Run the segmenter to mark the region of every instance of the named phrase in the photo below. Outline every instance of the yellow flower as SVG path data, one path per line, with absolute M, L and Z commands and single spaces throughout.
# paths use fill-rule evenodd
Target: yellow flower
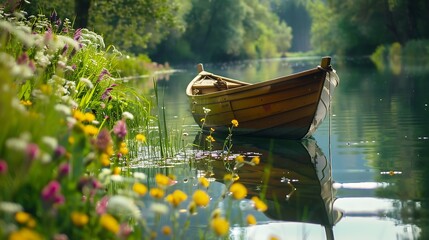
M 172 231 L 170 227 L 168 226 L 164 226 L 162 229 L 163 234 L 166 235 L 170 235 Z
M 119 167 L 114 167 L 112 173 L 114 175 L 119 175 L 121 172 L 121 168 Z
M 137 134 L 136 136 L 136 140 L 140 142 L 145 143 L 146 141 L 146 136 L 142 134 Z
M 93 113 L 87 112 L 84 114 L 84 121 L 91 122 L 95 120 L 95 115 Z
M 15 214 L 15 218 L 16 222 L 21 223 L 19 224 L 24 224 L 28 222 L 31 218 L 32 219 L 31 215 L 25 212 L 20 211 Z
M 163 190 L 159 188 L 151 188 L 150 191 L 150 195 L 154 198 L 161 199 L 164 195 L 164 190 Z
M 100 156 L 100 161 L 103 167 L 104 166 L 109 166 L 110 164 L 110 159 L 108 155 L 104 153 L 103 152 Z
M 230 188 L 230 192 L 231 192 L 234 199 L 240 200 L 244 198 L 247 194 L 247 189 L 243 184 L 239 183 L 233 183 Z
M 279 240 L 279 238 L 275 236 L 271 236 L 270 235 L 269 240 Z
M 41 240 L 42 238 L 38 233 L 30 229 L 26 228 L 22 228 L 17 231 L 15 231 L 10 234 L 8 239 L 11 240 L 24 240 L 22 239 L 31 240 Z
M 20 103 L 24 106 L 31 106 L 32 104 L 33 103 L 29 100 L 21 100 Z
M 254 156 L 251 161 L 251 163 L 255 164 L 253 165 L 258 165 L 260 162 L 260 157 L 258 156 Z
M 84 127 L 83 125 L 83 130 L 85 133 L 86 134 L 90 136 L 93 136 L 97 134 L 98 132 L 98 128 L 92 125 L 85 125 Z
M 225 174 L 223 179 L 224 179 L 225 182 L 228 182 L 233 180 L 233 175 L 229 173 L 228 173 L 226 174 Z
M 123 155 L 125 155 L 129 153 L 129 151 L 127 147 L 120 147 L 119 152 L 120 153 Z
M 147 193 L 148 189 L 147 188 L 144 184 L 140 183 L 134 183 L 133 187 L 133 191 L 141 196 L 143 196 Z
M 237 120 L 235 119 L 234 118 L 231 122 L 234 127 L 238 127 L 238 123 L 239 124 Z
M 209 135 L 206 137 L 206 141 L 209 142 L 215 142 L 215 138 L 214 140 L 213 136 Z
M 211 227 L 215 233 L 215 234 L 219 236 L 223 236 L 227 234 L 229 230 L 229 223 L 225 218 L 221 217 L 218 217 L 211 220 Z
M 74 110 L 73 112 L 73 116 L 77 121 L 81 122 L 85 120 L 85 114 L 79 110 Z
M 254 196 L 250 199 L 254 202 L 255 208 L 257 210 L 263 212 L 267 210 L 268 208 L 266 204 L 256 196 Z
M 100 223 L 102 227 L 111 232 L 115 234 L 116 234 L 119 232 L 120 228 L 120 226 L 118 222 L 112 215 L 108 214 L 103 214 L 100 218 Z
M 192 215 L 196 213 L 197 211 L 197 206 L 195 202 L 193 201 L 191 201 L 188 208 L 190 214 Z
M 198 190 L 195 191 L 193 195 L 193 200 L 197 206 L 203 207 L 207 206 L 210 200 L 210 198 L 208 194 L 203 190 L 198 189 Z
M 47 84 L 44 84 L 40 86 L 40 89 L 42 92 L 43 93 L 46 95 L 50 95 L 52 91 L 52 87 L 51 86 Z
M 180 190 L 176 190 L 171 194 L 167 195 L 166 200 L 167 201 L 172 205 L 175 207 L 177 207 L 182 202 L 186 200 L 187 198 L 187 194 Z
M 204 177 L 200 177 L 198 180 L 201 185 L 206 188 L 208 188 L 210 184 L 211 183 L 207 180 L 208 179 Z
M 72 136 L 71 135 L 68 139 L 69 144 L 73 145 L 75 142 L 75 138 Z
M 246 218 L 248 225 L 255 225 L 257 223 L 256 219 L 252 214 L 248 214 Z
M 201 118 L 200 121 L 200 122 L 204 123 L 205 122 L 205 118 Z
M 210 128 L 210 132 L 214 132 L 216 130 L 214 128 Z
M 81 227 L 87 224 L 89 220 L 89 216 L 84 213 L 73 211 L 71 214 L 71 219 L 74 225 Z
M 164 187 L 168 186 L 170 182 L 170 178 L 165 175 L 158 173 L 155 177 L 155 181 L 159 186 Z
M 240 155 L 238 155 L 235 159 L 237 162 L 242 163 L 244 162 L 244 156 Z

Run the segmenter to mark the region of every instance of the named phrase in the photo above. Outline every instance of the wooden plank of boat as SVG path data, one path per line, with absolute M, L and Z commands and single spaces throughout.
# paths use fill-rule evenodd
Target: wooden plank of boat
M 190 101 L 192 114 L 199 126 L 206 129 L 213 128 L 218 132 L 227 132 L 231 124 L 231 120 L 236 119 L 239 123 L 239 128 L 234 129 L 234 134 L 240 135 L 267 136 L 291 139 L 299 139 L 311 136 L 326 116 L 333 90 L 338 84 L 338 77 L 330 65 L 331 57 L 323 57 L 320 66 L 305 71 L 263 82 L 252 84 L 217 75 L 204 71 L 202 64 L 198 65 L 199 73 L 188 85 L 186 92 Z

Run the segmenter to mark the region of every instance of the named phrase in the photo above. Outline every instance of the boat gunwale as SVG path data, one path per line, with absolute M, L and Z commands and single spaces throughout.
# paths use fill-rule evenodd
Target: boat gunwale
M 252 84 L 215 74 L 205 71 L 200 72 L 188 85 L 186 91 L 187 96 L 193 98 L 208 98 L 221 96 L 225 95 L 232 94 L 247 90 L 268 86 L 278 83 L 291 80 L 309 75 L 318 74 L 316 73 L 327 72 L 331 70 L 326 70 L 318 66 L 318 67 L 292 74 L 283 76 L 269 80 Z M 239 83 L 244 85 L 230 89 L 222 90 L 220 91 L 197 95 L 192 94 L 192 88 L 195 82 L 199 81 L 203 75 L 208 75 L 213 77 L 217 77 L 228 82 Z M 321 80 L 324 81 L 324 79 Z

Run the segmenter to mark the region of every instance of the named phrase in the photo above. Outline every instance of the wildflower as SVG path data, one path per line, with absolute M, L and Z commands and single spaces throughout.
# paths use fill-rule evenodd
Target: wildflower
M 233 183 L 229 189 L 234 199 L 239 200 L 243 199 L 247 194 L 247 190 L 245 186 L 243 184 L 239 183 Z
M 64 203 L 64 196 L 62 196 L 60 192 L 61 188 L 61 186 L 59 182 L 55 180 L 54 180 L 50 182 L 43 188 L 41 195 L 42 199 L 47 202 L 49 203 L 60 204 Z
M 107 214 L 103 214 L 100 218 L 100 223 L 102 227 L 111 232 L 115 234 L 116 234 L 119 232 L 120 228 L 120 226 L 117 220 L 111 215 L 106 213 Z
M 77 121 L 81 122 L 85 120 L 85 116 L 84 113 L 78 110 L 74 110 L 73 112 L 73 116 Z
M 215 142 L 215 138 L 214 140 L 213 136 L 209 135 L 206 137 L 206 141 L 209 142 Z
M 135 179 L 144 180 L 147 178 L 146 174 L 141 172 L 135 172 L 134 171 L 133 176 Z
M 110 159 L 108 155 L 104 153 L 102 153 L 99 158 L 102 165 L 103 166 L 107 167 L 108 166 L 110 165 Z
M 63 163 L 59 165 L 58 170 L 58 175 L 61 177 L 67 176 L 70 172 L 70 164 L 68 163 Z
M 90 89 L 94 88 L 94 86 L 92 82 L 87 78 L 85 78 L 81 77 L 79 80 L 79 82 L 82 82 L 87 87 Z
M 103 69 L 99 76 L 97 80 L 97 82 L 99 82 L 104 79 L 105 76 L 111 76 L 111 75 L 107 69 L 103 68 Z
M 163 234 L 166 235 L 170 235 L 172 231 L 172 229 L 168 226 L 164 226 L 162 229 Z
M 101 97 L 102 101 L 103 100 L 109 99 L 109 101 L 111 97 L 110 93 L 116 85 L 114 84 L 113 83 L 110 87 L 106 88 Z
M 248 214 L 246 218 L 247 224 L 250 225 L 255 225 L 257 223 L 256 219 L 252 214 Z
M 128 119 L 133 120 L 134 118 L 133 114 L 130 114 L 132 113 L 125 111 L 127 112 L 123 112 L 122 115 L 122 116 L 124 119 Z
M 208 114 L 211 110 L 211 109 L 203 107 L 203 110 L 205 114 Z
M 234 118 L 231 122 L 233 126 L 234 127 L 238 127 L 238 123 L 239 124 L 237 120 L 235 119 Z
M 205 118 L 201 118 L 200 121 L 200 122 L 204 123 L 205 122 Z
M 41 240 L 43 239 L 41 235 L 40 235 L 36 232 L 28 228 L 22 228 L 18 230 L 13 232 L 10 234 L 8 239 L 11 240 L 19 240 L 26 239 L 37 240 Z
M 124 196 L 119 195 L 115 195 L 110 198 L 107 205 L 107 211 L 117 216 L 124 217 L 132 217 L 136 219 L 140 218 L 140 210 L 136 205 L 132 199 Z
M 55 158 L 59 158 L 65 155 L 66 153 L 66 149 L 62 146 L 57 146 L 54 151 L 54 156 Z
M 269 240 L 278 240 L 281 239 L 275 236 L 271 236 L 270 235 Z
M 151 188 L 150 190 L 150 194 L 153 198 L 160 199 L 164 196 L 164 190 L 159 188 Z
M 83 128 L 84 133 L 90 136 L 95 136 L 98 132 L 98 128 L 92 125 L 85 125 Z
M 133 231 L 132 227 L 130 225 L 126 223 L 122 223 L 121 225 L 120 223 L 120 229 L 118 235 L 119 239 L 128 239 L 128 237 Z
M 143 196 L 147 193 L 148 189 L 147 188 L 144 184 L 138 183 L 134 183 L 133 188 L 132 188 L 134 192 L 141 196 Z
M 187 195 L 182 191 L 180 190 L 176 190 L 171 194 L 167 195 L 166 200 L 168 202 L 175 207 L 177 207 L 182 202 L 186 200 L 187 199 Z
M 258 165 L 260 162 L 260 157 L 258 156 L 254 156 L 251 160 L 251 164 L 254 165 Z
M 33 103 L 29 100 L 21 100 L 20 103 L 24 106 L 31 106 L 32 104 Z
M 26 155 L 29 160 L 33 160 L 39 155 L 40 151 L 38 145 L 34 143 L 31 143 L 27 145 L 26 150 Z
M 206 207 L 208 204 L 210 200 L 210 198 L 208 194 L 203 190 L 202 190 L 199 189 L 194 192 L 192 200 L 194 201 L 196 205 L 202 207 Z
M 123 141 L 120 145 L 119 152 L 121 155 L 125 155 L 128 154 L 129 151 L 125 143 Z
M 266 204 L 256 196 L 253 196 L 251 199 L 253 202 L 256 210 L 263 212 L 267 210 L 268 208 Z
M 228 173 L 226 174 L 225 174 L 223 179 L 224 179 L 225 182 L 228 182 L 233 180 L 233 175 Z
M 169 185 L 171 180 L 170 178 L 162 174 L 158 173 L 155 177 L 155 182 L 159 185 L 157 186 L 164 187 L 165 187 Z
M 211 183 L 207 180 L 208 179 L 204 177 L 200 177 L 198 180 L 201 185 L 206 188 L 208 188 L 210 184 Z
M 56 104 L 54 107 L 55 110 L 59 112 L 64 114 L 65 115 L 69 115 L 71 114 L 71 110 L 69 106 L 62 104 Z
M 227 234 L 229 230 L 229 223 L 225 218 L 221 217 L 217 217 L 217 218 L 212 219 L 210 224 L 212 229 L 215 233 L 215 234 L 219 236 L 223 236 Z
M 136 140 L 139 142 L 145 143 L 146 141 L 146 136 L 140 133 L 141 134 L 137 134 L 136 136 Z
M 106 128 L 102 128 L 104 129 L 100 130 L 94 143 L 96 148 L 101 152 L 107 153 L 109 147 L 112 147 L 112 141 L 111 136 L 109 132 Z
M 23 210 L 22 206 L 16 203 L 12 202 L 1 202 L 0 200 L 0 211 L 3 212 L 13 214 L 20 211 L 24 211 Z
M 7 173 L 8 169 L 8 165 L 6 161 L 2 160 L 0 160 L 0 174 L 4 174 Z
M 56 138 L 47 136 L 43 136 L 45 137 L 42 137 L 42 141 L 45 145 L 49 146 L 52 150 L 55 150 L 58 146 L 58 142 Z
M 236 162 L 241 163 L 245 162 L 244 161 L 244 156 L 240 155 L 239 155 L 235 158 Z
M 196 214 L 197 210 L 197 206 L 195 202 L 193 201 L 191 201 L 188 207 L 189 212 L 191 215 Z
M 122 119 L 117 122 L 113 129 L 113 131 L 118 138 L 123 139 L 127 133 L 127 127 L 125 122 L 126 121 Z
M 81 227 L 87 224 L 89 220 L 89 216 L 84 213 L 79 212 L 75 211 L 73 211 L 70 216 L 73 224 L 76 226 Z
M 90 112 L 86 112 L 85 114 L 84 112 L 84 121 L 91 123 L 92 122 L 95 120 L 95 116 L 94 114 Z
M 114 169 L 113 167 L 113 171 L 112 174 L 115 175 L 119 175 L 121 172 L 121 168 L 119 167 L 115 167 Z
M 169 209 L 168 208 L 165 204 L 153 202 L 150 207 L 150 210 L 158 214 L 165 214 L 167 213 Z
M 101 215 L 107 212 L 107 207 L 109 198 L 106 196 L 104 196 L 101 200 L 97 202 L 96 209 L 96 213 L 100 215 Z
M 15 214 L 15 218 L 16 222 L 21 223 L 19 224 L 24 224 L 26 223 L 32 218 L 31 215 L 25 212 L 20 211 Z

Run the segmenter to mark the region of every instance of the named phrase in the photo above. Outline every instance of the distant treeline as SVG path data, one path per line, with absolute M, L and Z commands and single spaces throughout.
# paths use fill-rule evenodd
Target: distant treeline
M 54 9 L 61 18 L 67 17 L 74 21 L 74 28 L 85 27 L 103 35 L 106 43 L 114 45 L 122 51 L 135 54 L 147 54 L 154 60 L 160 62 L 168 62 L 222 61 L 287 56 L 288 52 L 310 52 L 318 54 L 370 55 L 379 45 L 397 43 L 404 45 L 410 41 L 429 39 L 429 29 L 426 25 L 429 14 L 429 2 L 424 0 L 253 0 L 32 0 L 30 4 L 20 3 L 21 7 L 30 14 L 44 13 L 49 15 Z M 8 2 L 21 2 L 17 0 Z

